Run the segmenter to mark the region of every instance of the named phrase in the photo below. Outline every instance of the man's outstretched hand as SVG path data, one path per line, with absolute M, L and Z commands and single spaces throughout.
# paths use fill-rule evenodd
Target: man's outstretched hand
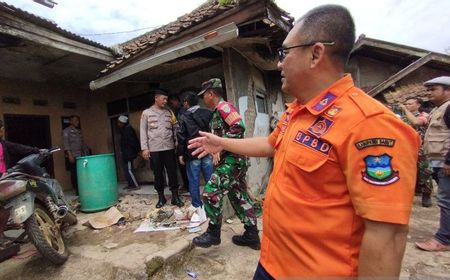
M 221 144 L 221 138 L 213 134 L 200 131 L 199 134 L 200 132 L 201 137 L 198 137 L 189 141 L 188 149 L 196 149 L 191 154 L 196 155 L 200 158 L 204 158 L 203 157 L 209 154 L 215 154 L 222 151 L 223 150 L 223 146 Z

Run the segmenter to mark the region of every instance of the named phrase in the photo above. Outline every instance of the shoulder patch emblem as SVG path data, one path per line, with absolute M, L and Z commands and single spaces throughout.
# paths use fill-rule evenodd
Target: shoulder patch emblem
M 224 112 L 226 113 L 230 113 L 231 111 L 231 109 L 229 105 L 228 104 L 224 104 L 220 109 Z
M 231 126 L 242 119 L 242 118 L 237 111 L 232 105 L 225 102 L 221 102 L 217 107 L 217 110 L 221 116 L 224 121 L 230 126 Z
M 395 139 L 383 138 L 370 138 L 355 143 L 356 148 L 359 150 L 370 147 L 375 146 L 393 147 L 394 146 L 396 141 Z
M 328 119 L 321 116 L 319 116 L 316 120 L 308 129 L 309 132 L 315 136 L 319 138 L 323 136 L 329 129 L 333 124 L 334 122 Z
M 365 165 L 366 167 L 364 171 L 362 171 L 362 179 L 366 182 L 373 185 L 380 186 L 386 186 L 392 184 L 400 179 L 398 171 L 394 171 L 391 165 L 391 161 L 392 157 L 386 153 L 380 155 L 369 155 L 364 158 Z
M 333 105 L 324 113 L 329 117 L 333 117 L 339 113 L 342 109 L 341 108 L 334 105 Z
M 316 111 L 320 111 L 323 109 L 331 102 L 335 99 L 336 99 L 336 95 L 330 92 L 328 92 L 323 98 L 312 107 L 312 109 Z

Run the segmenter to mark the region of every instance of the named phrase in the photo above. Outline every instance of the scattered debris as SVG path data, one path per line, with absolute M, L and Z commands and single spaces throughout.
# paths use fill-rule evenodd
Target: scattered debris
M 196 211 L 192 213 L 191 217 L 189 217 L 189 212 L 187 208 L 166 209 L 160 208 L 149 212 L 146 214 L 147 220 L 146 218 L 134 232 L 143 232 L 162 231 L 184 229 L 188 229 L 197 227 L 206 221 L 206 214 L 203 208 L 196 208 Z
M 201 227 L 194 227 L 187 230 L 191 233 L 201 232 L 200 231 L 202 230 Z
M 144 220 L 149 209 L 154 209 L 148 206 L 154 203 L 146 203 L 151 200 L 150 198 L 146 199 L 143 199 L 142 196 L 132 195 L 134 194 L 129 194 L 122 197 L 119 201 L 116 206 L 119 211 L 122 212 L 127 222 L 139 221 Z
M 166 220 L 170 219 L 173 215 L 174 214 L 174 210 L 170 209 L 166 209 L 160 208 L 161 209 L 157 209 L 151 210 L 145 215 L 146 219 L 149 219 L 156 223 L 159 223 L 165 220 Z
M 90 226 L 95 229 L 100 229 L 108 227 L 115 224 L 119 222 L 119 220 L 124 218 L 124 217 L 119 210 L 115 207 L 111 207 L 111 208 L 102 214 L 101 215 L 97 215 L 87 221 L 86 223 Z
M 175 220 L 180 221 L 185 220 L 189 220 L 189 218 L 187 214 L 187 212 L 180 210 L 182 209 L 176 208 L 178 209 L 175 209 L 173 213 L 174 213 Z
M 198 276 L 197 273 L 189 271 L 187 271 L 187 275 L 190 276 L 190 277 L 195 279 L 199 277 Z

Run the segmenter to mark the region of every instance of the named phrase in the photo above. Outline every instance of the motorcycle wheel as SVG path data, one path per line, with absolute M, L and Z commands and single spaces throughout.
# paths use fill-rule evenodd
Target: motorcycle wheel
M 68 259 L 68 251 L 60 230 L 53 218 L 51 214 L 49 214 L 46 208 L 36 203 L 35 205 L 34 214 L 29 217 L 25 222 L 25 229 L 29 237 L 40 253 L 54 264 L 61 265 Z

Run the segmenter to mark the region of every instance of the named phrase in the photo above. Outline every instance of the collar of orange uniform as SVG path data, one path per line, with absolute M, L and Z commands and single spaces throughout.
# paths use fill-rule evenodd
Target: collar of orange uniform
M 350 74 L 345 75 L 334 83 L 328 88 L 323 91 L 314 98 L 307 103 L 306 107 L 310 113 L 314 115 L 318 115 L 330 107 L 337 99 L 354 85 L 352 78 Z
M 298 108 L 302 107 L 304 105 L 302 105 L 296 100 L 295 100 L 292 102 L 284 104 L 286 105 L 286 111 L 289 115 L 290 114 L 295 110 Z

